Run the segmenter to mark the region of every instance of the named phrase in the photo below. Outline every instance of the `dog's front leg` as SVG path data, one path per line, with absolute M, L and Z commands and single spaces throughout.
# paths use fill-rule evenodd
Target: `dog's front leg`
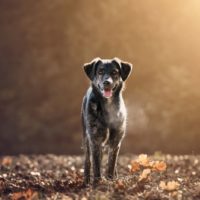
M 90 151 L 89 142 L 87 138 L 85 138 L 85 147 L 84 145 L 85 155 L 84 170 L 84 182 L 86 185 L 89 184 L 90 180 L 90 165 L 91 167 L 90 158 Z
M 111 130 L 110 133 L 111 133 L 110 137 L 109 146 L 108 163 L 107 178 L 110 179 L 117 178 L 117 164 L 118 156 L 121 145 L 122 140 L 123 138 L 124 132 L 120 133 L 116 130 Z
M 93 183 L 94 187 L 101 179 L 101 165 L 102 151 L 101 142 L 99 141 L 95 141 L 98 139 L 94 139 L 96 140 L 91 141 L 91 148 L 92 160 L 93 172 L 94 176 Z
M 110 147 L 109 150 L 108 161 L 108 165 L 107 178 L 109 179 L 113 179 L 115 176 L 117 179 L 117 161 L 120 148 L 121 145 L 119 144 L 120 145 Z

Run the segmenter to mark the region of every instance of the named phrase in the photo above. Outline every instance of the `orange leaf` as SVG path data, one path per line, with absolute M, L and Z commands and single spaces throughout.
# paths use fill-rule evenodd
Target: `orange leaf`
M 137 160 L 140 165 L 145 167 L 149 166 L 150 163 L 148 158 L 146 154 L 141 154 L 139 155 Z
M 4 157 L 3 158 L 1 163 L 3 164 L 1 165 L 8 166 L 12 164 L 12 158 L 8 156 Z
M 130 166 L 129 167 L 131 172 L 134 172 L 140 170 L 140 166 L 138 162 L 134 161 L 132 161 Z
M 115 188 L 117 189 L 121 189 L 119 190 L 125 189 L 125 186 L 123 181 L 122 180 L 118 180 L 116 183 Z
M 170 191 L 177 190 L 179 188 L 180 184 L 178 182 L 174 181 L 170 181 L 166 183 L 163 181 L 161 181 L 159 185 L 159 187 L 163 190 Z
M 139 181 L 141 181 L 148 178 L 149 174 L 151 173 L 151 169 L 147 168 L 148 169 L 144 169 L 142 173 L 139 177 Z
M 166 163 L 162 161 L 156 161 L 153 165 L 153 169 L 157 171 L 165 171 L 167 167 Z
M 34 190 L 29 189 L 28 190 L 14 193 L 12 194 L 11 199 L 12 200 L 26 199 L 27 200 L 37 199 L 38 193 L 33 191 Z

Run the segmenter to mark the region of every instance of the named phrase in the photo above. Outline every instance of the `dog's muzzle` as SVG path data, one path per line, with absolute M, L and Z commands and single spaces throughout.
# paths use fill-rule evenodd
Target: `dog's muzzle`
M 107 80 L 103 82 L 103 95 L 105 98 L 109 98 L 112 97 L 112 92 L 113 94 L 112 87 L 112 82 L 109 80 Z
M 108 78 L 108 80 L 105 80 L 102 85 L 100 84 L 98 84 L 98 86 L 101 92 L 103 97 L 106 98 L 111 98 L 113 96 L 113 92 L 115 88 L 113 85 L 113 81 L 111 79 L 111 82 Z

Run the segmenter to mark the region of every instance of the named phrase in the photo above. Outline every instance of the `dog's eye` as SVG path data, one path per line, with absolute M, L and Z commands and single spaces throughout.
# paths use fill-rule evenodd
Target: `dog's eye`
M 112 70 L 112 75 L 117 75 L 118 73 L 118 71 L 114 70 L 113 72 Z
M 103 69 L 100 69 L 98 72 L 99 75 L 103 75 L 104 71 Z

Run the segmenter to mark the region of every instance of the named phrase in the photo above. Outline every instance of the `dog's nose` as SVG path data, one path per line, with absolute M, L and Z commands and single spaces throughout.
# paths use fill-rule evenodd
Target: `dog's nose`
M 103 82 L 104 86 L 106 86 L 111 85 L 111 82 L 107 80 Z

